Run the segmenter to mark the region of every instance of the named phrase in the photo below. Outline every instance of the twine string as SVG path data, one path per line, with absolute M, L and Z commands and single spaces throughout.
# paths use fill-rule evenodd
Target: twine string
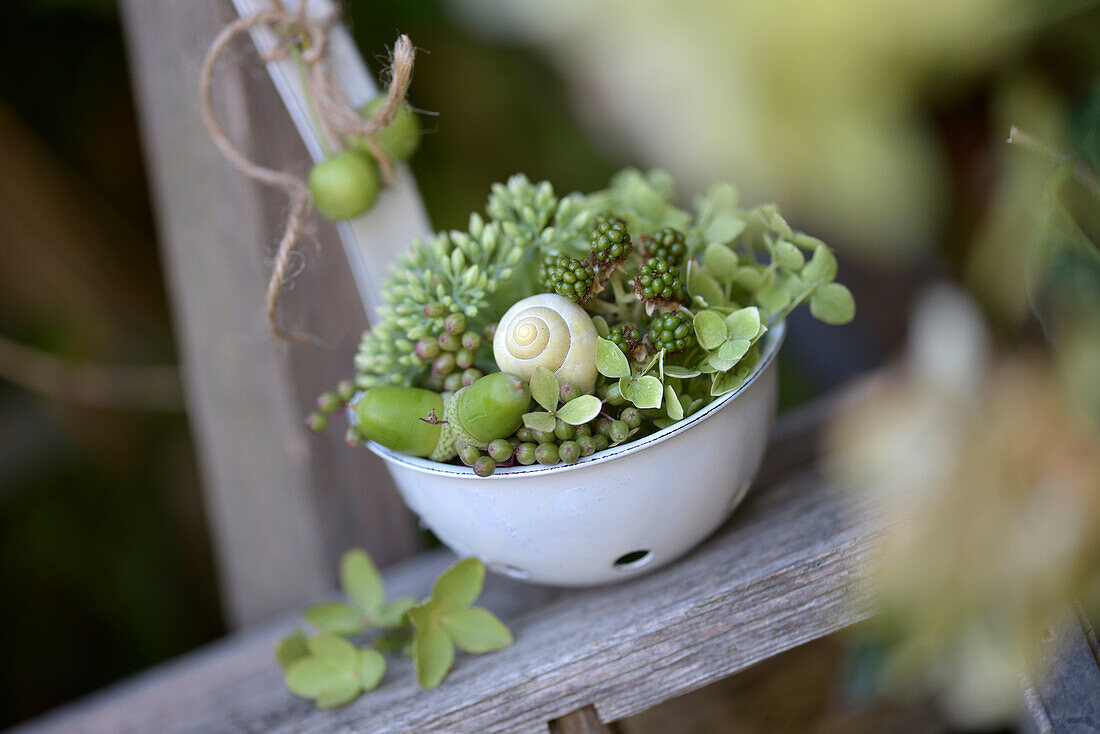
M 327 33 L 336 16 L 334 12 L 321 21 L 312 20 L 306 13 L 307 1 L 303 0 L 296 13 L 278 7 L 234 20 L 218 34 L 204 58 L 200 74 L 200 100 L 203 121 L 215 145 L 232 166 L 248 178 L 285 191 L 289 204 L 289 212 L 276 251 L 265 295 L 266 315 L 271 330 L 278 338 L 288 341 L 310 340 L 309 334 L 284 329 L 278 320 L 279 301 L 287 279 L 293 248 L 302 236 L 305 217 L 311 201 L 308 186 L 299 176 L 260 165 L 248 158 L 229 138 L 214 113 L 212 95 L 214 67 L 228 46 L 238 36 L 258 26 L 269 26 L 288 39 L 263 59 L 269 61 L 286 56 L 292 44 L 300 47 L 318 123 L 323 129 L 319 132 L 339 144 L 346 138 L 362 139 L 377 161 L 386 185 L 392 185 L 395 175 L 393 163 L 377 141 L 377 134 L 390 123 L 404 102 L 411 81 L 415 52 L 409 37 L 402 34 L 395 45 L 390 72 L 391 79 L 384 104 L 368 119 L 364 119 L 351 104 L 327 63 Z

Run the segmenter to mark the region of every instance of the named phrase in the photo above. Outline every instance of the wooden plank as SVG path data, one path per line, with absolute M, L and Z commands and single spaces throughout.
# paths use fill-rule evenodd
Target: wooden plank
M 287 203 L 245 179 L 219 156 L 201 122 L 197 95 L 199 65 L 212 38 L 234 16 L 227 0 L 124 0 L 121 5 L 170 295 L 173 303 L 188 407 L 199 452 L 207 514 L 212 528 L 224 609 L 235 627 L 293 607 L 333 586 L 337 556 L 350 545 L 365 545 L 383 565 L 414 550 L 418 536 L 379 461 L 367 452 L 350 452 L 342 447 L 338 433 L 317 440 L 302 430 L 302 419 L 316 394 L 344 374 L 366 318 L 332 227 L 312 221 L 323 257 L 307 246 L 308 265 L 283 306 L 289 322 L 335 344 L 328 349 L 280 344 L 270 336 L 262 314 L 269 259 Z M 228 63 L 217 72 L 216 106 L 229 135 L 268 166 L 303 165 L 309 160 L 270 81 L 254 66 L 236 70 Z M 253 63 L 245 38 L 228 56 Z
M 1047 630 L 1042 636 L 1041 663 L 1049 672 L 1044 679 L 1036 683 L 1027 678 L 1024 683 L 1025 708 L 1028 716 L 1024 729 L 1041 734 L 1094 734 L 1100 731 L 1100 651 L 1092 625 L 1080 609 L 1076 614 L 1069 615 L 1064 625 L 1056 630 Z
M 601 721 L 614 721 L 738 672 L 759 661 L 852 624 L 868 615 L 868 603 L 852 591 L 855 569 L 868 556 L 876 525 L 849 505 L 811 470 L 753 494 L 725 528 L 686 560 L 624 584 L 589 590 L 549 590 L 493 577 L 484 604 L 509 622 L 517 639 L 512 648 L 486 656 L 461 655 L 451 676 L 435 691 L 419 690 L 409 660 L 393 661 L 380 688 L 343 709 L 321 712 L 284 691 L 270 652 L 277 638 L 292 628 L 290 619 L 232 638 L 141 677 L 124 686 L 25 726 L 23 733 L 82 732 L 368 732 L 441 731 L 452 732 L 546 732 L 549 722 L 592 704 Z M 449 561 L 448 555 L 433 552 L 387 577 L 393 586 L 423 594 L 432 575 Z

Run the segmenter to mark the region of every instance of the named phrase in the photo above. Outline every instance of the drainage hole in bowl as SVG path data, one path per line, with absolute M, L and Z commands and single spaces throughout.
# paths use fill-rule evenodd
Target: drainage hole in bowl
M 497 563 L 490 563 L 489 568 L 496 573 L 520 580 L 527 580 L 531 578 L 531 573 L 509 564 Z
M 649 550 L 636 550 L 624 554 L 615 560 L 613 566 L 616 570 L 623 571 L 630 571 L 638 569 L 650 563 L 653 558 L 653 553 Z

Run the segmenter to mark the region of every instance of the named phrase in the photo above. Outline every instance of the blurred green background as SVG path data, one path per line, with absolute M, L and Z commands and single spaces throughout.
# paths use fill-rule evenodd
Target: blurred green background
M 0 588 L 5 589 L 0 624 L 0 726 L 10 724 L 208 641 L 223 631 L 187 416 L 180 410 L 141 411 L 86 407 L 33 393 L 0 378 Z M 72 360 L 120 364 L 171 364 L 175 357 L 117 10 L 113 0 L 4 0 L 0 13 L 0 335 Z M 900 119 L 920 131 L 920 185 L 915 202 L 863 202 L 920 225 L 904 237 L 873 215 L 849 229 L 812 184 L 833 170 L 808 166 L 797 124 L 770 130 L 772 149 L 794 151 L 789 158 L 762 155 L 739 171 L 740 148 L 721 160 L 723 178 L 748 184 L 747 203 L 775 196 L 798 227 L 822 236 L 841 251 L 841 280 L 850 284 L 861 309 L 856 323 L 838 335 L 819 329 L 809 317 L 795 318 L 784 358 L 782 400 L 788 407 L 879 363 L 902 342 L 908 304 L 923 283 L 941 277 L 963 282 L 993 232 L 1011 228 L 1012 199 L 1003 192 L 1005 120 L 1017 112 L 1063 141 L 1074 139 L 1068 120 L 1086 120 L 1078 141 L 1095 125 L 1088 102 L 1100 71 L 1100 10 L 1093 2 L 1053 2 L 1008 21 L 994 50 L 913 70 L 941 49 L 916 47 L 878 58 L 880 77 L 904 91 L 905 104 L 874 124 L 890 132 Z M 615 120 L 586 107 L 601 82 L 573 73 L 569 63 L 580 47 L 553 45 L 484 20 L 493 3 L 446 3 L 435 0 L 374 3 L 345 1 L 345 17 L 375 70 L 398 32 L 408 33 L 420 49 L 411 97 L 415 107 L 440 114 L 422 118 L 429 132 L 411 165 L 436 228 L 459 226 L 483 204 L 490 184 L 518 171 L 553 182 L 558 191 L 598 189 L 622 165 L 666 164 L 677 146 L 647 146 L 645 135 L 619 135 Z M 721 105 L 728 100 L 715 89 L 690 110 L 673 110 L 672 121 L 707 119 L 708 129 L 729 130 L 748 151 L 758 144 L 751 125 Z M 604 3 L 600 25 L 576 34 L 617 44 L 661 42 L 660 29 L 643 38 L 620 33 L 616 23 L 623 6 Z M 846 136 L 862 118 L 842 99 L 844 113 L 815 145 Z M 884 170 L 862 170 L 868 180 L 893 182 L 915 174 L 884 153 Z M 774 114 L 825 120 L 829 111 L 790 103 Z M 905 35 L 905 19 L 880 8 L 871 22 Z M 995 317 L 1013 310 L 994 293 L 988 307 Z M 709 168 L 685 160 L 686 179 Z M 967 32 L 983 35 L 981 14 Z M 797 37 L 783 53 L 800 54 Z M 898 184 L 889 195 L 904 197 L 907 187 Z M 653 63 L 667 65 L 670 57 L 656 53 Z M 719 80 L 725 69 L 706 59 Z M 646 110 L 621 110 L 644 119 Z

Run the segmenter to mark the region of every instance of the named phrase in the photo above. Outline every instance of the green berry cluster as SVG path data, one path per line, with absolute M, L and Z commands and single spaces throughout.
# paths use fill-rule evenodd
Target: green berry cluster
M 656 349 L 665 349 L 667 354 L 672 354 L 683 350 L 694 344 L 695 338 L 691 314 L 684 311 L 676 311 L 668 313 L 660 314 L 651 321 L 648 334 L 648 339 Z
M 641 341 L 642 335 L 639 329 L 635 324 L 627 322 L 617 324 L 611 328 L 607 338 L 615 344 L 624 354 L 629 355 L 637 348 Z
M 662 258 L 677 266 L 682 264 L 687 255 L 687 250 L 684 233 L 670 227 L 666 227 L 654 232 L 642 235 L 640 239 L 648 256 Z
M 592 257 L 595 262 L 603 266 L 610 266 L 622 262 L 633 250 L 633 244 L 624 219 L 607 214 L 603 214 L 597 221 L 590 235 L 590 246 Z
M 540 279 L 544 286 L 578 303 L 583 303 L 590 295 L 595 282 L 595 273 L 592 265 L 584 261 L 562 255 L 550 255 L 545 258 L 540 266 Z
M 559 419 L 552 431 L 541 431 L 521 426 L 511 437 L 491 441 L 485 451 L 465 444 L 458 448 L 459 459 L 479 476 L 486 477 L 492 475 L 498 467 L 539 464 L 547 466 L 576 463 L 582 458 L 624 442 L 642 425 L 642 412 L 630 404 L 618 411 L 618 419 L 602 414 L 587 424 L 573 426 Z
M 660 257 L 650 257 L 642 265 L 634 279 L 634 288 L 639 298 L 648 303 L 675 302 L 682 302 L 686 297 L 686 292 L 679 268 L 667 259 Z

